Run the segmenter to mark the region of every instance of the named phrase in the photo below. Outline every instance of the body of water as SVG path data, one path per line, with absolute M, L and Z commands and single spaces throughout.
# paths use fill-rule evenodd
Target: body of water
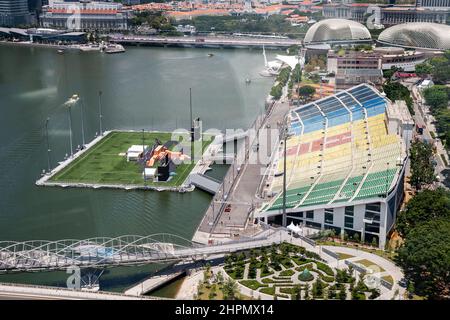
M 0 240 L 35 240 L 82 239 L 100 236 L 114 237 L 128 234 L 147 235 L 164 232 L 191 238 L 212 197 L 201 191 L 186 193 L 50 188 L 34 186 L 35 181 L 47 164 L 44 122 L 48 116 L 52 167 L 69 152 L 68 110 L 62 104 L 74 93 L 82 97 L 87 141 L 92 139 L 99 130 L 98 111 L 98 91 L 102 90 L 103 124 L 105 129 L 170 130 L 189 127 L 189 88 L 193 88 L 193 116 L 202 118 L 204 129 L 247 128 L 264 108 L 264 101 L 274 79 L 260 77 L 258 73 L 263 67 L 263 57 L 260 51 L 150 48 L 129 48 L 125 54 L 112 55 L 66 51 L 63 55 L 52 49 L 0 46 Z M 112 268 L 101 279 L 102 289 L 120 290 L 147 275 L 148 271 L 159 266 Z M 66 276 L 63 272 L 33 274 L 1 275 L 0 281 L 9 281 L 64 285 Z M 79 108 L 72 109 L 75 145 L 81 144 L 81 114 Z M 223 168 L 211 175 L 219 177 L 225 172 Z M 246 77 L 253 81 L 246 85 Z M 206 56 L 212 51 L 213 57 Z

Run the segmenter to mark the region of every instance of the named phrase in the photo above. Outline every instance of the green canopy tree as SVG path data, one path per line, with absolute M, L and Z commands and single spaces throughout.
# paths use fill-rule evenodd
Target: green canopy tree
M 433 150 L 431 145 L 427 143 L 417 140 L 412 143 L 410 148 L 411 170 L 411 183 L 417 190 L 421 189 L 423 185 L 428 185 L 435 181 L 434 168 L 432 163 L 433 155 Z
M 431 87 L 424 90 L 424 96 L 426 103 L 427 104 L 433 109 L 435 109 L 446 108 L 449 100 L 447 89 L 445 86 L 436 85 Z
M 424 296 L 430 299 L 441 299 L 448 298 L 450 294 L 450 220 L 441 218 L 425 222 L 417 226 L 408 233 L 404 243 L 398 250 L 397 262 L 402 268 L 407 280 L 414 283 L 414 289 L 417 294 Z
M 400 213 L 397 219 L 397 230 L 402 237 L 405 237 L 413 229 L 420 224 L 429 221 L 441 218 L 450 219 L 450 191 L 448 191 L 443 188 L 439 188 L 435 190 L 424 190 L 420 192 L 408 202 L 405 210 Z

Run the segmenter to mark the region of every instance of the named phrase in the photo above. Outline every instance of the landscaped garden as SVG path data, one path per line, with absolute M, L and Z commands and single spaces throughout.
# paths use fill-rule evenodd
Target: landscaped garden
M 360 300 L 377 298 L 380 294 L 380 290 L 369 288 L 365 283 L 365 274 L 356 272 L 350 265 L 347 269 L 333 269 L 317 254 L 302 247 L 287 243 L 273 245 L 267 248 L 254 249 L 244 252 L 231 254 L 226 257 L 224 269 L 227 274 L 241 285 L 249 288 L 255 297 L 255 292 L 271 295 L 275 298 L 283 298 L 297 300 L 303 299 L 307 300 L 312 299 L 351 299 Z M 362 260 L 361 265 L 367 262 Z

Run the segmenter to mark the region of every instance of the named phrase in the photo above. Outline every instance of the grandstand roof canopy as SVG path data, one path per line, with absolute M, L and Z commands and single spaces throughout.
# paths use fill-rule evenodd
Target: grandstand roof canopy
M 326 19 L 316 23 L 308 30 L 304 39 L 304 44 L 319 43 L 350 42 L 371 41 L 371 35 L 368 29 L 363 25 L 354 21 L 343 19 Z
M 365 199 L 382 198 L 394 187 L 401 167 L 401 161 L 404 157 L 400 136 L 388 133 L 386 113 L 387 101 L 374 87 L 363 84 L 293 109 L 290 113 L 290 136 L 287 142 L 286 177 L 287 181 L 286 202 L 288 209 L 311 207 L 358 201 L 365 201 Z M 281 150 L 275 163 L 276 171 L 270 179 L 270 194 L 274 195 L 262 211 L 281 210 L 283 205 L 283 188 L 284 154 Z
M 413 48 L 446 50 L 450 48 L 450 26 L 436 23 L 431 23 L 419 22 L 417 23 L 406 23 L 393 26 L 385 30 L 379 35 L 378 40 L 380 42 L 403 47 L 409 47 Z

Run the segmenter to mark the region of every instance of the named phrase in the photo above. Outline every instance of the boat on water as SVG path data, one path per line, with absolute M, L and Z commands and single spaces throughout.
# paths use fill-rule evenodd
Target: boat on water
M 125 48 L 122 45 L 118 44 L 109 44 L 105 45 L 102 51 L 103 52 L 108 54 L 121 53 L 125 52 Z
M 101 42 L 103 43 L 97 44 L 98 43 L 85 44 L 77 46 L 78 49 L 84 52 L 97 51 L 109 54 L 117 53 L 121 53 L 125 52 L 125 48 L 121 45 L 119 44 L 115 44 L 107 43 Z
M 208 53 L 208 57 L 213 57 L 215 55 L 212 53 Z
M 60 49 L 56 51 L 58 52 L 56 53 L 60 54 L 64 54 L 65 50 L 61 49 Z
M 77 46 L 79 50 L 84 51 L 82 52 L 96 51 L 100 51 L 101 49 L 100 44 L 96 44 L 92 43 L 93 44 L 84 44 Z

